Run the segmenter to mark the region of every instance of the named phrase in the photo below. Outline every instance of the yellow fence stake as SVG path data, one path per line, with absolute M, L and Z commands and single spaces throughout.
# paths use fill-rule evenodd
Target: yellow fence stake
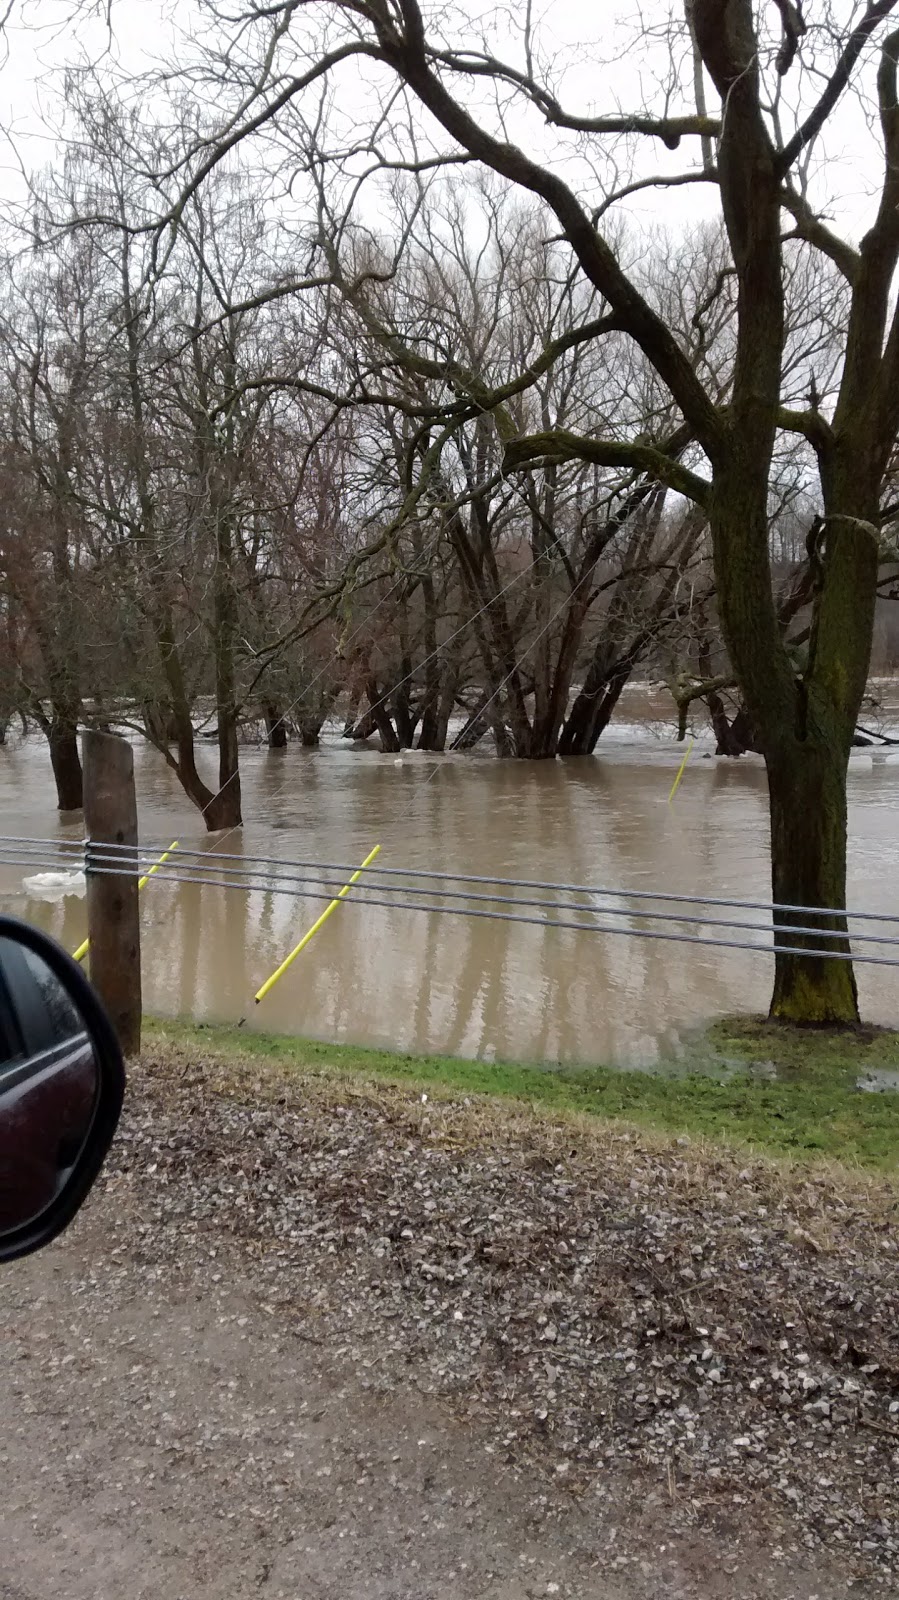
M 694 745 L 695 740 L 691 739 L 689 745 L 679 768 L 668 798 L 668 803 L 671 804 L 680 784 L 688 761 Z
M 148 872 L 138 880 L 138 890 L 143 889 L 149 880 L 169 858 L 174 851 L 179 847 L 179 841 L 173 841 L 168 850 L 149 868 Z M 73 952 L 73 958 L 78 961 L 82 960 L 89 950 L 89 939 L 85 939 L 81 945 Z
M 299 954 L 346 897 L 363 872 L 379 854 L 381 847 L 380 843 L 373 849 L 334 900 L 330 903 L 292 951 L 261 987 L 255 996 L 255 1003 L 258 1005 L 279 979 L 288 969 Z

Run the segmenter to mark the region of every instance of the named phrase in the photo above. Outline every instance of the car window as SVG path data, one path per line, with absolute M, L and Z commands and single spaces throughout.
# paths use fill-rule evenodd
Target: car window
M 14 1011 L 1 970 L 0 971 L 0 1071 L 4 1064 L 21 1058 L 23 1046 Z
M 46 1009 L 48 1044 L 59 1043 L 83 1031 L 84 1025 L 76 1009 L 59 980 L 51 971 L 43 959 L 27 948 L 23 948 L 22 953 L 30 972 L 40 991 L 41 1000 Z

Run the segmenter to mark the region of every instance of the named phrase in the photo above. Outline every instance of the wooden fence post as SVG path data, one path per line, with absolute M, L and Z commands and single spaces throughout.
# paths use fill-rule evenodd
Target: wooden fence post
M 90 847 L 125 846 L 134 850 L 134 861 L 120 872 L 91 871 L 91 849 L 86 852 L 86 898 L 91 980 L 108 1010 L 126 1057 L 136 1055 L 140 1048 L 142 1007 L 137 855 L 138 836 L 132 748 L 124 738 L 88 729 L 82 734 L 85 834 Z

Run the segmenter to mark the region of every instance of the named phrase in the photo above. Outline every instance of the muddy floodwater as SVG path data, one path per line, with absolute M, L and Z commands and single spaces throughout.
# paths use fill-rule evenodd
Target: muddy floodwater
M 492 1059 L 647 1064 L 675 1053 L 685 1032 L 715 1015 L 765 1007 L 771 977 L 769 955 L 345 903 L 258 1008 L 253 993 L 316 918 L 324 903 L 270 893 L 155 881 L 141 895 L 145 1003 L 154 1013 L 221 1021 L 247 1017 L 247 1026 L 340 1041 Z M 226 840 L 210 839 L 157 751 L 135 745 L 141 839 L 163 848 L 176 837 L 184 847 L 287 860 L 358 863 L 379 842 L 383 865 L 722 897 L 769 898 L 766 782 L 761 762 L 706 759 L 710 746 L 699 739 L 673 805 L 667 799 L 683 751 L 664 724 L 633 720 L 612 725 L 597 756 L 564 763 L 499 762 L 488 756 L 387 755 L 328 736 L 320 750 L 242 750 L 245 827 Z M 899 750 L 894 758 L 860 753 L 850 761 L 850 907 L 899 913 Z M 80 820 L 57 817 L 45 744 L 32 739 L 0 749 L 0 832 L 56 839 L 80 837 Z M 0 865 L 0 907 L 45 926 L 73 949 L 85 934 L 84 895 L 32 883 L 36 869 Z M 864 1012 L 874 1023 L 899 1024 L 899 969 L 858 967 Z M 615 927 L 642 926 L 628 915 L 619 915 Z M 641 712 L 633 695 L 624 717 Z

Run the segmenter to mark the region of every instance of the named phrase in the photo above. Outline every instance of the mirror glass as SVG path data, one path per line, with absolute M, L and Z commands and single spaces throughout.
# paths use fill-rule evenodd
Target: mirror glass
M 84 1148 L 94 1117 L 99 1091 L 99 1071 L 87 1025 L 64 986 L 40 956 L 14 940 L 0 936 L 0 1237 L 37 1219 L 59 1195 Z

